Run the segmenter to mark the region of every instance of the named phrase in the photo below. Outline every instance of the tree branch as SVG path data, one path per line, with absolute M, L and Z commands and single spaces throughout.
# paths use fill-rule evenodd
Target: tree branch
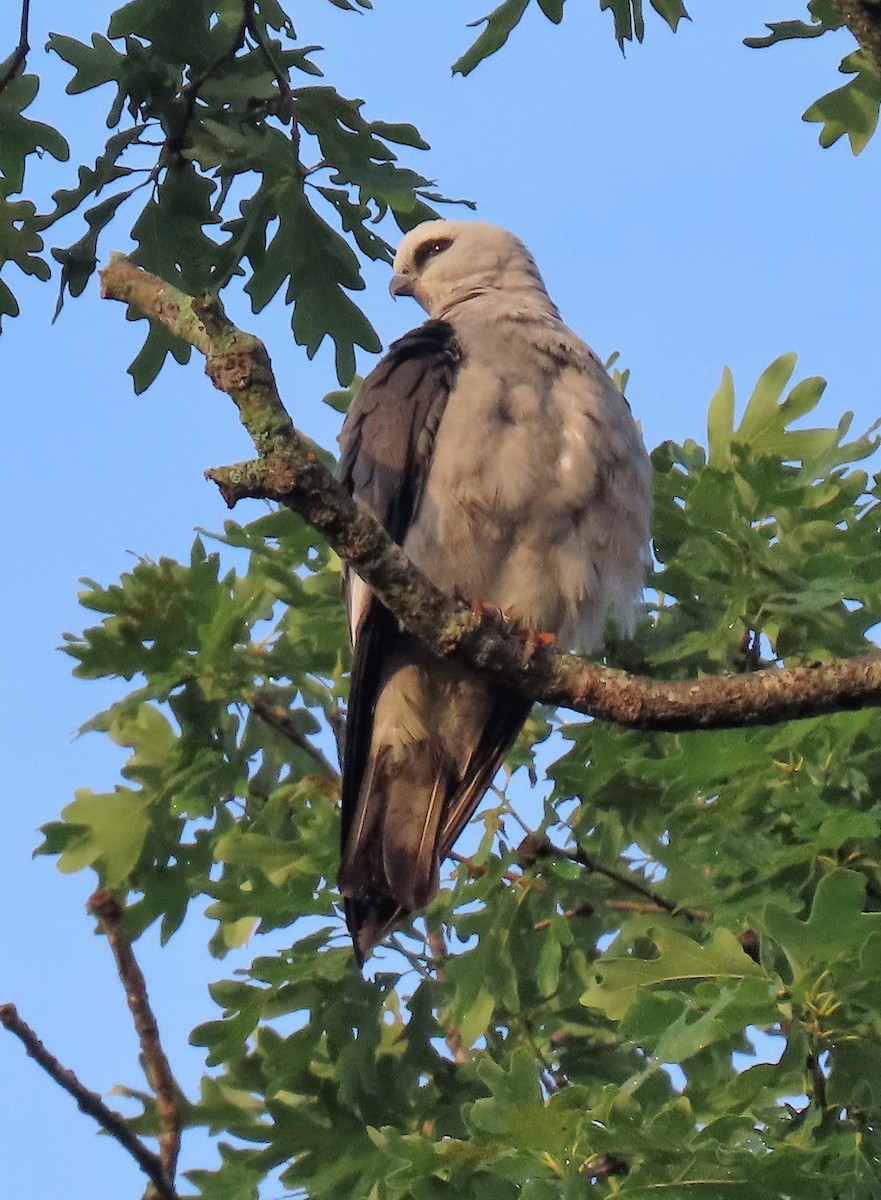
M 480 615 L 463 602 L 443 594 L 426 579 L 365 509 L 349 496 L 294 427 L 279 397 L 266 349 L 258 339 L 233 327 L 216 297 L 191 297 L 115 253 L 102 273 L 102 296 L 129 304 L 199 350 L 206 358 L 206 372 L 214 385 L 232 398 L 258 452 L 258 459 L 207 471 L 230 507 L 245 497 L 271 499 L 298 512 L 371 587 L 406 627 L 440 657 L 456 653 L 475 668 L 541 702 L 556 705 L 638 730 L 675 731 L 756 726 L 881 705 L 881 655 L 874 654 L 832 663 L 672 682 L 653 680 L 597 665 L 571 654 L 556 654 L 541 636 L 525 634 L 514 622 Z
M 160 1200 L 179 1200 L 171 1178 L 159 1156 L 151 1152 L 130 1130 L 124 1118 L 106 1105 L 100 1095 L 88 1089 L 70 1069 L 66 1068 L 48 1051 L 32 1029 L 20 1018 L 14 1005 L 7 1003 L 0 1006 L 0 1023 L 21 1041 L 30 1057 L 64 1090 L 73 1097 L 81 1111 L 95 1119 L 135 1160 L 140 1168 L 150 1179 Z
M 22 0 L 19 40 L 15 49 L 9 59 L 7 67 L 0 79 L 0 95 L 12 80 L 24 66 L 29 49 L 29 18 L 30 0 Z
M 834 0 L 835 6 L 864 51 L 868 54 L 881 75 L 881 0 Z
M 149 1002 L 145 980 L 122 927 L 122 909 L 108 890 L 100 889 L 89 898 L 88 909 L 96 918 L 111 948 L 141 1046 L 144 1072 L 155 1096 L 160 1130 L 158 1160 L 168 1181 L 174 1181 L 181 1140 L 180 1091 L 161 1045 L 157 1023 Z

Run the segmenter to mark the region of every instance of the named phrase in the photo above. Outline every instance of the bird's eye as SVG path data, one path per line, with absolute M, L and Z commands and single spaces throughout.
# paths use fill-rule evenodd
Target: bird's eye
M 421 270 L 431 258 L 435 257 L 448 249 L 452 244 L 452 238 L 438 238 L 426 242 L 419 246 L 414 254 L 414 266 L 417 271 Z

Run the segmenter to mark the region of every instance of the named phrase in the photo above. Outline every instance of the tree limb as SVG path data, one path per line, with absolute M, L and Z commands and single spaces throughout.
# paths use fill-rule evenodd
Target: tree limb
M 129 941 L 122 928 L 122 909 L 108 890 L 100 889 L 89 898 L 88 909 L 96 918 L 110 945 L 141 1046 L 144 1072 L 155 1096 L 160 1130 L 158 1159 L 167 1181 L 174 1181 L 181 1142 L 180 1091 L 161 1045 L 157 1023 L 149 1002 L 145 979 L 135 958 Z
M 835 6 L 843 19 L 863 50 L 868 54 L 881 75 L 881 0 L 834 0 Z
M 64 1090 L 73 1097 L 81 1111 L 95 1119 L 135 1160 L 143 1172 L 148 1176 L 161 1200 L 179 1200 L 171 1179 L 159 1156 L 151 1152 L 130 1130 L 124 1118 L 106 1105 L 100 1095 L 87 1088 L 70 1069 L 64 1067 L 46 1048 L 34 1032 L 19 1016 L 13 1003 L 0 1004 L 0 1023 L 21 1041 L 30 1057 Z
M 597 665 L 571 654 L 556 654 L 543 636 L 527 634 L 513 622 L 480 614 L 434 587 L 364 508 L 349 496 L 294 427 L 280 399 L 266 349 L 258 339 L 232 326 L 216 297 L 192 297 L 134 265 L 124 256 L 116 253 L 101 273 L 103 297 L 123 301 L 195 347 L 206 357 L 206 372 L 214 385 L 232 398 L 258 452 L 258 459 L 207 471 L 230 507 L 245 497 L 271 499 L 298 512 L 371 587 L 404 626 L 441 658 L 456 653 L 474 667 L 532 698 L 635 729 L 671 732 L 766 725 L 841 711 L 881 706 L 881 655 L 872 654 L 833 663 L 664 682 Z

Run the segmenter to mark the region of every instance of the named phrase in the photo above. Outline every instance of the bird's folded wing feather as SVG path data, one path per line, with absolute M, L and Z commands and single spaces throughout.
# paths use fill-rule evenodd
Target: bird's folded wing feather
M 439 860 L 448 853 L 514 740 L 531 706 L 517 694 L 490 684 L 459 663 L 437 662 L 397 621 L 357 578 L 349 575 L 347 586 L 350 626 L 354 649 L 343 777 L 340 886 L 346 898 L 347 917 L 360 957 L 406 913 L 425 906 L 436 890 Z M 340 477 L 359 501 L 371 510 L 398 543 L 402 543 L 418 514 L 420 500 L 432 461 L 434 439 L 456 379 L 460 356 L 451 326 L 431 320 L 393 344 L 387 355 L 365 380 L 349 412 L 341 436 Z

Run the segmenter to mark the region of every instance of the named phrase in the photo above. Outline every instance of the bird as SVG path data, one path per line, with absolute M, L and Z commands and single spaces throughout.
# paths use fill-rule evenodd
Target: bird
M 405 235 L 394 257 L 390 293 L 415 299 L 429 319 L 393 343 L 354 395 L 341 432 L 338 478 L 436 586 L 451 595 L 498 610 L 526 632 L 554 636 L 559 647 L 589 653 L 599 649 L 608 619 L 630 631 L 647 569 L 651 511 L 651 464 L 630 407 L 591 348 L 564 324 L 529 250 L 513 233 L 483 221 L 438 219 L 421 223 Z M 440 866 L 478 805 L 530 713 L 530 700 L 458 660 L 437 658 L 406 630 L 354 572 L 345 571 L 344 584 L 353 654 L 341 784 L 341 855 L 338 882 L 358 964 L 401 921 L 425 908 L 438 891 Z

